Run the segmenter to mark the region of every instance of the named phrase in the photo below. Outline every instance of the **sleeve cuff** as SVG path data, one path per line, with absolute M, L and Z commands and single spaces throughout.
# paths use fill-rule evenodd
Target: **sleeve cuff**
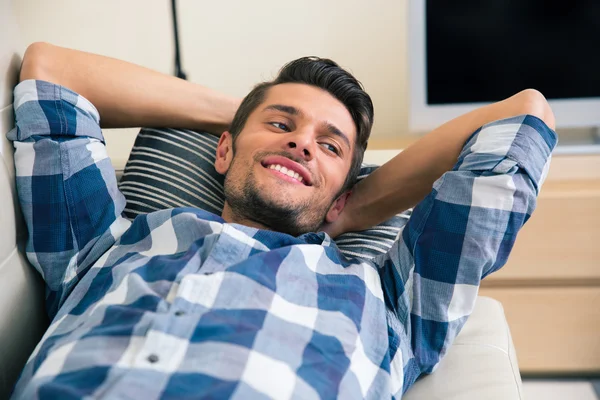
M 104 140 L 100 126 L 100 115 L 94 105 L 82 96 L 62 86 L 39 80 L 24 80 L 14 88 L 14 104 L 16 124 L 17 129 L 13 130 L 7 137 L 11 140 L 25 141 L 32 136 L 47 136 L 88 137 L 97 139 L 104 142 Z
M 531 115 L 522 115 L 493 122 L 485 125 L 477 131 L 473 135 L 467 142 L 462 151 L 455 169 L 461 170 L 494 171 L 509 160 L 516 164 L 529 175 L 538 190 L 543 182 L 548 171 L 551 154 L 558 141 L 556 133 L 551 129 L 540 119 Z

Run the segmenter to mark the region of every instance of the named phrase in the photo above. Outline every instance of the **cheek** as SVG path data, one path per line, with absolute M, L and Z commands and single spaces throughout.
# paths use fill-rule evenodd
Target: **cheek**
M 245 164 L 250 164 L 254 162 L 257 158 L 260 153 L 266 150 L 274 148 L 270 144 L 256 137 L 256 140 L 252 140 L 249 136 L 243 139 L 246 139 L 236 144 L 235 152 L 235 156 L 239 158 Z
M 264 130 L 262 127 L 251 124 L 240 133 L 237 138 L 236 147 L 238 146 L 246 151 L 252 152 L 257 149 L 273 145 L 281 135 Z
M 330 162 L 332 163 L 326 163 L 322 166 L 323 176 L 326 182 L 327 182 L 326 186 L 332 193 L 333 196 L 340 190 L 344 183 L 349 172 L 349 166 L 342 165 L 342 163 Z

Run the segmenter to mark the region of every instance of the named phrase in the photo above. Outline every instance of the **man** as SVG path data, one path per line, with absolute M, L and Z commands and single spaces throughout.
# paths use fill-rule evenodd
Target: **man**
M 39 43 L 28 48 L 15 94 L 16 128 L 8 136 L 14 141 L 18 191 L 29 232 L 27 256 L 45 279 L 50 327 L 31 357 L 15 390 L 14 398 L 358 398 L 400 398 L 421 374 L 433 372 L 472 310 L 481 278 L 503 266 L 521 226 L 530 216 L 556 140 L 553 114 L 542 95 L 530 89 L 503 101 L 482 108 L 443 125 L 353 187 L 373 120 L 372 101 L 353 77 L 328 59 L 304 58 L 285 65 L 276 81 L 257 86 L 241 103 L 208 89 L 113 59 Z M 221 134 L 216 156 L 216 169 L 225 175 L 226 204 L 221 217 L 196 209 L 165 210 L 139 217 L 131 224 L 119 215 L 125 206 L 104 148 L 100 127 L 155 125 L 206 129 Z M 331 239 L 340 233 L 369 227 L 421 201 L 390 252 L 370 262 L 342 256 Z

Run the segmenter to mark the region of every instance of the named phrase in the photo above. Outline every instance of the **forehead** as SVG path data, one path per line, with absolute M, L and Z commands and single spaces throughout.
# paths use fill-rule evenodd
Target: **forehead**
M 343 103 L 338 100 L 325 90 L 312 86 L 304 84 L 292 83 L 286 83 L 273 86 L 269 89 L 263 102 L 258 108 L 258 112 L 263 112 L 264 109 L 270 105 L 280 105 L 291 106 L 299 110 L 302 118 L 316 124 L 328 123 L 333 125 L 347 135 L 348 139 L 354 144 L 356 136 L 356 128 L 353 119 Z

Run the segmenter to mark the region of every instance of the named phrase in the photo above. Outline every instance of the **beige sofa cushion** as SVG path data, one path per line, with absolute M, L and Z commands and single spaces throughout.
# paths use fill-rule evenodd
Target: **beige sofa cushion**
M 24 243 L 25 229 L 21 218 L 20 211 L 16 205 L 14 178 L 14 168 L 12 164 L 12 147 L 5 138 L 5 133 L 12 124 L 12 106 L 7 106 L 0 110 L 0 219 L 0 398 L 6 398 L 28 357 L 39 340 L 47 325 L 43 299 L 44 289 L 39 275 L 28 263 L 20 246 Z
M 29 355 L 41 337 L 47 325 L 43 302 L 44 290 L 39 274 L 29 265 L 24 256 L 24 252 L 18 248 L 24 243 L 26 233 L 16 197 L 12 146 L 4 136 L 13 125 L 12 90 L 16 82 L 21 58 L 19 52 L 14 21 L 9 17 L 12 11 L 10 2 L 0 2 L 0 68 L 0 399 L 7 398 Z
M 425 399 L 430 400 L 509 400 L 522 399 L 522 385 L 515 350 L 501 303 L 493 299 L 479 296 L 473 312 L 453 345 L 434 373 L 418 380 L 403 398 L 409 400 Z

